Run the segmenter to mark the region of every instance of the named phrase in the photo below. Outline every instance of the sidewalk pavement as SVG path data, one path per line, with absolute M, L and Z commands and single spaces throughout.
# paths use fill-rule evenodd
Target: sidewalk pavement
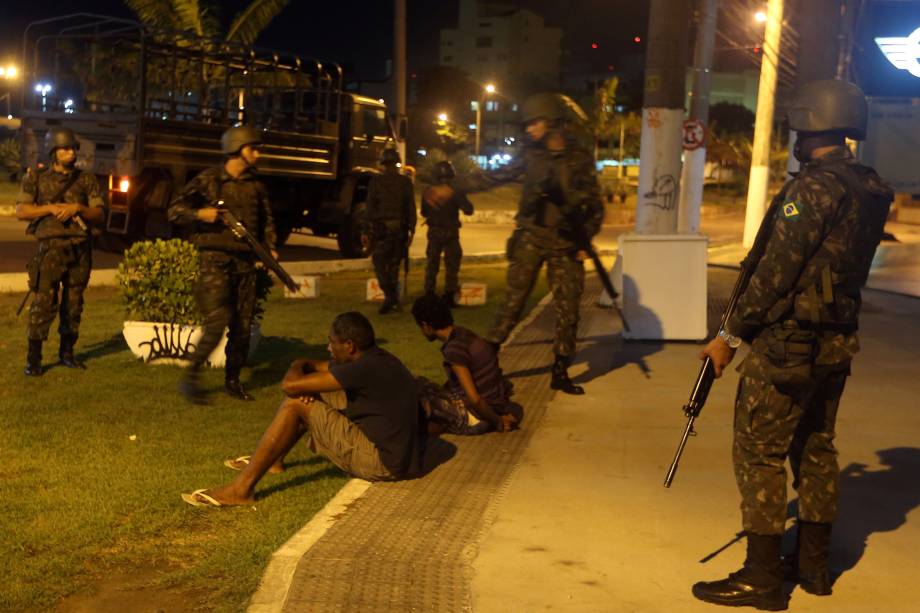
M 743 560 L 738 497 L 731 468 L 731 408 L 738 377 L 733 370 L 715 384 L 671 490 L 661 486 L 685 422 L 681 409 L 699 368 L 699 345 L 691 343 L 624 343 L 612 312 L 594 307 L 600 292 L 596 277 L 591 276 L 583 303 L 579 354 L 572 372 L 588 391 L 582 398 L 550 393 L 547 387 L 553 310 L 540 308 L 502 351 L 503 368 L 515 381 L 516 397 L 528 413 L 520 432 L 447 438 L 436 446 L 435 468 L 421 480 L 391 484 L 375 484 L 366 489 L 300 559 L 288 590 L 273 588 L 277 607 L 254 600 L 255 610 L 320 611 L 426 611 L 528 612 L 549 610 L 595 612 L 717 611 L 691 597 L 690 586 L 694 581 L 722 578 Z M 920 299 L 867 289 L 864 294 L 861 345 L 840 411 L 837 434 L 842 472 L 841 516 L 833 536 L 832 569 L 840 574 L 831 597 L 820 598 L 794 590 L 790 610 L 807 612 L 914 611 L 919 600 L 915 552 L 920 546 L 920 449 L 919 376 L 920 347 L 906 340 L 920 338 Z M 737 273 L 723 268 L 710 268 L 710 304 L 723 304 Z M 711 308 L 710 319 L 717 326 L 718 310 Z

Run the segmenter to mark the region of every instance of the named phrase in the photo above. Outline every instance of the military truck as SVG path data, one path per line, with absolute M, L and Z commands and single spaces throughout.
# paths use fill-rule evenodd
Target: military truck
M 345 91 L 340 65 L 178 32 L 160 30 L 126 19 L 80 13 L 30 23 L 23 36 L 23 87 L 21 140 L 23 165 L 33 167 L 43 161 L 42 140 L 49 127 L 70 127 L 79 138 L 78 167 L 97 176 L 111 201 L 101 243 L 119 247 L 143 237 L 169 237 L 174 231 L 166 219 L 166 209 L 183 184 L 202 169 L 222 164 L 219 138 L 228 125 L 249 124 L 263 131 L 264 143 L 258 171 L 269 190 L 280 244 L 295 230 L 306 229 L 319 236 L 335 237 L 344 257 L 366 256 L 360 238 L 368 181 L 377 171 L 378 156 L 394 139 L 393 126 L 383 102 Z

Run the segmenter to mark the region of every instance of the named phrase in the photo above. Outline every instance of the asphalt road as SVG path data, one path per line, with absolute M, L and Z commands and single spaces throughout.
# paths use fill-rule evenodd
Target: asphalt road
M 11 217 L 0 217 L 0 273 L 23 272 L 29 259 L 35 250 L 35 239 L 24 234 L 26 224 Z M 513 228 L 513 224 L 502 224 L 468 223 L 461 228 L 461 242 L 466 255 L 500 252 L 504 250 L 506 241 Z M 308 234 L 294 234 L 280 252 L 281 262 L 328 260 L 341 259 L 334 239 L 316 237 Z M 740 214 L 736 214 L 703 220 L 703 229 L 714 245 L 740 239 L 744 220 Z M 616 249 L 617 236 L 632 229 L 630 225 L 606 225 L 595 239 L 595 246 L 600 250 Z M 120 254 L 109 253 L 96 249 L 93 264 L 95 269 L 116 268 L 121 258 Z M 411 256 L 424 256 L 426 247 L 425 228 L 420 226 L 410 251 Z

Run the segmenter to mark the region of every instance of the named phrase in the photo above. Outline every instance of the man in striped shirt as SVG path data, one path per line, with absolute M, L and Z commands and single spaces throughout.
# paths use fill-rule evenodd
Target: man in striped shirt
M 448 381 L 445 386 L 453 395 L 462 399 L 464 407 L 474 418 L 489 423 L 492 429 L 502 432 L 511 431 L 520 420 L 522 407 L 511 401 L 511 383 L 503 376 L 494 347 L 474 332 L 464 327 L 455 325 L 450 309 L 444 300 L 435 295 L 427 294 L 415 300 L 412 311 L 424 337 L 430 341 L 439 340 L 444 343 L 441 349 Z M 468 431 L 464 430 L 456 433 L 479 433 L 479 429 Z

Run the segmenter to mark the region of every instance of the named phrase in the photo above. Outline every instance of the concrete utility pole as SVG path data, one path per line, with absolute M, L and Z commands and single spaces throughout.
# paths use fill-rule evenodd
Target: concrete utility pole
M 779 52 L 783 17 L 783 0 L 769 0 L 761 66 L 754 135 L 743 239 L 743 245 L 749 249 L 752 245 L 765 211 L 769 182 L 769 162 L 777 76 L 780 58 Z
M 406 154 L 405 130 L 407 105 L 406 100 L 407 95 L 406 68 L 406 0 L 395 0 L 394 15 L 394 67 L 396 124 L 397 130 L 396 139 L 397 149 L 404 165 L 407 161 Z
M 684 116 L 686 65 L 690 3 L 685 0 L 651 0 L 640 147 L 640 167 L 636 219 L 636 232 L 640 234 L 671 234 L 677 231 L 677 210 L 681 169 L 682 137 L 681 133 Z
M 709 114 L 711 83 L 711 75 L 719 0 L 701 0 L 699 23 L 694 53 L 693 84 L 690 96 L 690 107 L 689 120 L 699 122 L 707 132 Z M 701 146 L 695 149 L 685 151 L 682 173 L 678 223 L 678 233 L 698 233 L 700 225 L 700 213 L 704 187 L 706 154 L 706 138 L 708 134 L 704 131 L 704 139 Z
M 706 279 L 707 239 L 700 235 L 677 234 L 686 72 L 691 1 L 683 0 L 652 0 L 650 9 L 640 150 L 640 169 L 636 217 L 636 234 L 620 235 L 618 259 L 614 269 L 614 282 L 621 287 L 622 310 L 631 328 L 622 335 L 628 339 L 661 340 L 702 340 L 706 335 Z

